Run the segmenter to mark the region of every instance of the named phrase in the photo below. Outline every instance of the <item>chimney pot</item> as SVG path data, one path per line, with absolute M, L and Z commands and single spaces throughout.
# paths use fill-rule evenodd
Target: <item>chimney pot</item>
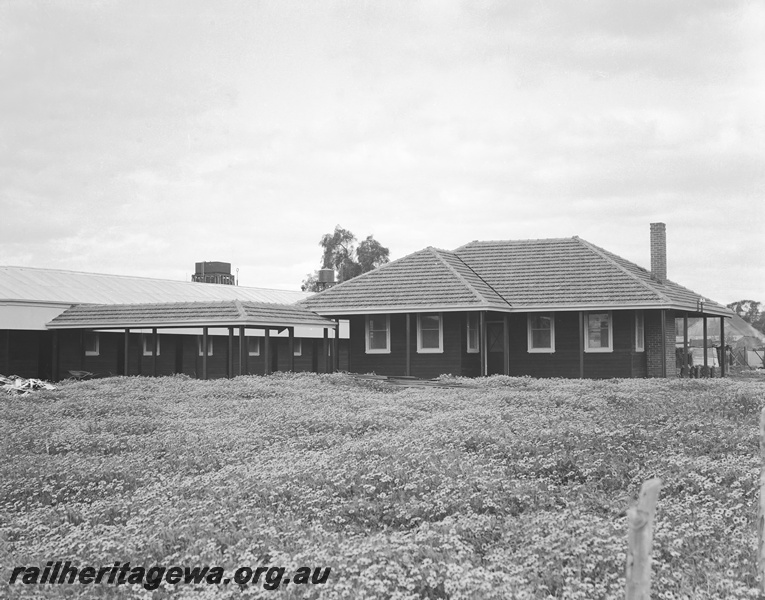
M 650 230 L 651 273 L 660 282 L 664 282 L 667 278 L 667 263 L 666 240 L 666 225 L 663 223 L 650 223 Z

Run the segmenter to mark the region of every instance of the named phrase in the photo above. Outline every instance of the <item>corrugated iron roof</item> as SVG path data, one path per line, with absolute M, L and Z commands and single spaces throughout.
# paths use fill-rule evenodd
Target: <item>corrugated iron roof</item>
M 0 266 L 0 299 L 65 304 L 91 303 L 96 304 L 123 304 L 169 302 L 217 301 L 238 299 L 244 301 L 292 304 L 311 295 L 302 292 L 156 279 L 150 278 L 24 267 Z
M 308 326 L 335 327 L 335 323 L 299 306 L 268 303 L 260 303 L 234 300 L 217 302 L 194 302 L 176 303 L 77 305 L 70 307 L 46 325 L 50 329 L 77 329 L 81 328 L 96 329 L 122 328 L 217 327 L 275 327 Z

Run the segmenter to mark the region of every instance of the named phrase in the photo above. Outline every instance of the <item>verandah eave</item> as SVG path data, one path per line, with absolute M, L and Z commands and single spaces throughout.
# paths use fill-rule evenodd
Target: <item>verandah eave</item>
M 623 304 L 593 303 L 591 304 L 563 305 L 533 305 L 521 306 L 471 305 L 449 306 L 437 305 L 379 306 L 349 309 L 345 307 L 311 308 L 313 312 L 322 316 L 338 315 L 345 316 L 351 316 L 371 314 L 396 314 L 434 312 L 473 312 L 488 311 L 504 313 L 553 312 L 569 312 L 607 310 L 669 310 L 687 312 L 690 317 L 714 316 L 729 317 L 734 316 L 729 310 L 723 307 L 719 309 L 706 307 L 703 313 L 693 310 L 690 304 Z
M 332 329 L 337 327 L 336 323 L 327 321 L 321 322 L 317 321 L 309 322 L 249 322 L 235 321 L 215 322 L 203 321 L 180 323 L 174 322 L 170 323 L 146 321 L 135 321 L 137 322 L 111 323 L 87 322 L 72 324 L 54 324 L 50 323 L 45 326 L 50 330 L 78 330 L 82 329 L 104 331 L 131 329 L 198 329 L 203 327 L 224 329 L 232 327 L 237 328 L 283 330 L 293 327 L 318 327 Z

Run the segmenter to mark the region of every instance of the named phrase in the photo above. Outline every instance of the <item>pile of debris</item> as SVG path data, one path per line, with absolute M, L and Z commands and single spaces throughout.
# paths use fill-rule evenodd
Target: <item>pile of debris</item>
M 0 375 L 0 390 L 12 395 L 27 395 L 34 391 L 43 390 L 56 390 L 55 386 L 43 380 L 32 378 L 28 379 L 15 375 L 7 377 Z

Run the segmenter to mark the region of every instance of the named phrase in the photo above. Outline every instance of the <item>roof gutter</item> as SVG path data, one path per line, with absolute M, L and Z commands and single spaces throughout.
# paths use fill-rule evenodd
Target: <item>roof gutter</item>
M 723 307 L 718 308 L 705 305 L 703 312 L 699 312 L 696 305 L 686 305 L 669 303 L 665 304 L 641 304 L 637 303 L 623 304 L 592 304 L 560 305 L 531 305 L 499 306 L 495 305 L 481 306 L 474 305 L 460 306 L 446 306 L 432 305 L 358 308 L 350 309 L 344 307 L 310 308 L 313 312 L 323 316 L 380 314 L 396 314 L 426 312 L 466 312 L 490 310 L 495 312 L 512 313 L 545 312 L 570 312 L 604 310 L 658 310 L 665 309 L 681 311 L 697 314 L 701 316 L 708 315 L 719 316 L 730 318 L 735 314 L 728 309 Z
M 117 330 L 130 329 L 165 328 L 191 328 L 206 327 L 213 328 L 242 327 L 260 329 L 282 329 L 286 327 L 321 327 L 331 329 L 337 328 L 337 323 L 325 319 L 325 321 L 282 321 L 269 323 L 253 321 L 222 321 L 218 322 L 204 321 L 169 321 L 165 322 L 145 321 L 126 322 L 122 323 L 90 321 L 57 323 L 53 321 L 46 323 L 46 328 L 53 330 L 82 329 Z

